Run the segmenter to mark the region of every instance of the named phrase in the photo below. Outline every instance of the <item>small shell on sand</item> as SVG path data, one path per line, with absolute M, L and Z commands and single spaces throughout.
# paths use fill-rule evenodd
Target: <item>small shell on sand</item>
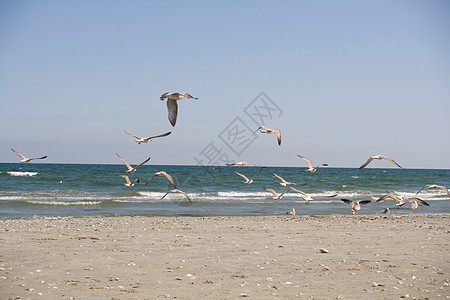
M 328 250 L 324 248 L 320 248 L 319 251 L 322 253 L 329 253 L 329 251 Z

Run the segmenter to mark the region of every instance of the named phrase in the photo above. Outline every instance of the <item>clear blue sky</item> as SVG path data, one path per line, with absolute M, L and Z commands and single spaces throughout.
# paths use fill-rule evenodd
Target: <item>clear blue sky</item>
M 31 157 L 48 155 L 46 162 L 65 163 L 119 163 L 116 151 L 133 164 L 152 156 L 151 164 L 196 164 L 196 158 L 211 141 L 233 160 L 243 160 L 264 165 L 305 166 L 296 154 L 308 156 L 316 163 L 328 162 L 330 166 L 359 167 L 370 155 L 383 154 L 391 157 L 407 168 L 450 168 L 450 1 L 120 1 L 2 1 L 0 8 L 0 162 L 16 162 L 19 158 L 10 151 L 11 147 Z M 218 135 L 238 116 L 253 130 L 257 128 L 242 111 L 263 90 L 283 111 L 281 116 L 270 121 L 269 127 L 282 129 L 283 145 L 277 146 L 275 136 L 261 135 L 238 157 L 224 143 Z M 176 128 L 169 125 L 166 106 L 158 97 L 166 92 L 187 91 L 200 100 L 181 100 Z M 123 130 L 147 137 L 172 130 L 169 137 L 138 146 Z M 373 166 L 390 167 L 389 163 L 376 161 Z

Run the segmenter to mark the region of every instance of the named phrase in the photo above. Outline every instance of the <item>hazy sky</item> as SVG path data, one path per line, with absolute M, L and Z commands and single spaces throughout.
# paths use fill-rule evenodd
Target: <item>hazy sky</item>
M 324 162 L 336 167 L 359 167 L 370 155 L 381 154 L 392 157 L 405 168 L 450 168 L 450 1 L 114 1 L 0 1 L 0 162 L 18 162 L 10 147 L 30 157 L 48 155 L 47 163 L 119 163 L 116 152 L 133 164 L 152 156 L 151 164 L 197 164 L 196 158 L 207 163 L 223 163 L 224 159 L 279 166 L 306 166 L 297 154 L 308 156 L 316 164 Z M 259 108 L 261 114 L 267 113 L 261 103 L 273 103 L 279 108 L 263 120 L 268 127 L 282 129 L 282 146 L 277 146 L 275 135 L 247 134 L 259 126 L 246 112 Z M 161 93 L 186 91 L 200 100 L 180 100 L 177 124 L 174 129 L 168 121 L 166 103 L 159 100 Z M 172 131 L 171 136 L 138 146 L 123 130 L 145 137 Z M 372 167 L 392 167 L 388 162 L 375 161 Z M 262 91 L 271 101 L 259 98 L 252 102 Z

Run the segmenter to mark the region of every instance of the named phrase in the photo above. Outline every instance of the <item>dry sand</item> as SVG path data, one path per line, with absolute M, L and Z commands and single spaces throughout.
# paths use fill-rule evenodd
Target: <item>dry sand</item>
M 0 299 L 155 299 L 166 298 L 189 299 L 234 299 L 244 297 L 255 299 L 391 299 L 404 298 L 425 299 L 450 298 L 449 279 L 450 270 L 449 239 L 449 214 L 434 215 L 405 215 L 214 217 L 111 217 L 0 219 Z M 321 253 L 320 248 L 325 248 L 329 253 Z

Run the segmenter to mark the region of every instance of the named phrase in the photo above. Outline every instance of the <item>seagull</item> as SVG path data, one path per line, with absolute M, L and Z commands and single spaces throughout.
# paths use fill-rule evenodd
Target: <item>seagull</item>
M 141 137 L 136 135 L 134 135 L 125 131 L 123 131 L 127 134 L 136 138 L 135 142 L 137 142 L 139 144 L 143 143 L 147 143 L 151 140 L 155 138 L 163 137 L 167 136 L 171 134 L 171 132 L 169 132 L 159 135 L 146 138 Z
M 311 172 L 312 173 L 316 172 L 317 168 L 321 167 L 322 166 L 328 166 L 328 164 L 324 163 L 319 165 L 315 167 L 312 166 L 310 159 L 304 156 L 298 155 L 297 156 L 303 159 L 308 163 L 308 167 L 307 172 Z
M 374 155 L 376 156 L 371 156 L 364 164 L 359 167 L 359 169 L 363 169 L 365 167 L 374 159 L 380 160 L 384 159 L 401 168 L 402 168 L 399 164 L 392 159 L 388 157 L 381 155 Z
M 295 208 L 294 208 L 290 211 L 286 212 L 287 215 L 291 215 L 295 216 L 296 212 L 295 213 Z
M 131 187 L 135 185 L 135 182 L 138 183 L 140 182 L 139 178 L 134 179 L 132 182 L 130 181 L 129 176 L 120 174 L 121 175 L 117 175 L 125 179 L 126 181 L 126 183 L 122 184 L 126 187 Z
M 301 198 L 307 203 L 314 200 L 312 196 L 311 195 L 304 192 L 298 189 L 294 188 L 291 185 L 290 187 L 291 189 L 300 194 L 301 194 Z M 334 194 L 332 195 L 323 195 L 313 196 L 316 197 L 336 197 L 337 195 L 338 194 Z
M 351 205 L 352 210 L 352 214 L 356 214 L 361 208 L 361 204 L 362 205 L 372 202 L 370 200 L 358 201 L 354 201 L 346 199 L 340 199 L 344 202 Z
M 257 166 L 255 165 L 254 164 L 243 161 L 240 162 L 228 163 L 225 165 L 230 166 Z
M 120 155 L 116 153 L 116 154 L 122 162 L 126 165 L 127 169 L 125 172 L 127 173 L 131 173 L 135 172 L 138 167 L 146 163 L 150 160 L 151 157 L 150 157 L 140 164 L 134 167 L 131 167 L 129 163 L 123 159 Z
M 268 191 L 272 193 L 273 195 L 272 199 L 275 200 L 281 199 L 284 194 L 290 190 L 287 190 L 280 194 L 277 193 L 274 189 L 262 186 L 262 188 L 263 188 Z
M 12 151 L 21 158 L 20 163 L 28 163 L 32 161 L 33 160 L 40 159 L 44 159 L 48 157 L 46 156 L 45 156 L 37 158 L 27 158 L 27 157 L 23 155 L 11 148 Z
M 420 204 L 427 206 L 431 206 L 428 203 L 421 199 L 419 198 L 413 197 L 406 200 L 409 202 L 411 202 L 411 206 L 410 204 L 409 209 L 413 210 L 413 213 L 415 213 L 415 211 L 419 205 Z
M 161 200 L 165 198 L 168 194 L 172 192 L 176 192 L 181 194 L 184 195 L 192 204 L 192 201 L 188 195 L 183 191 L 178 189 L 175 189 L 168 191 L 165 195 L 161 197 Z
M 260 126 L 253 134 L 257 132 L 258 130 L 262 133 L 270 134 L 275 133 L 276 133 L 277 137 L 278 145 L 281 145 L 281 131 L 278 129 L 269 129 L 268 127 L 264 126 Z
M 253 178 L 254 178 L 266 167 L 261 167 L 258 172 L 253 175 L 250 179 L 248 178 L 244 175 L 238 172 L 235 172 L 236 174 L 240 176 L 246 180 L 244 183 L 247 184 L 251 184 L 253 182 Z
M 376 202 L 379 202 L 389 198 L 396 201 L 397 202 L 396 207 L 399 208 L 406 204 L 408 201 L 407 202 L 407 197 L 398 193 L 392 192 L 393 193 L 389 193 L 382 196 L 378 199 L 377 198 Z
M 275 177 L 277 177 L 280 181 L 281 179 L 280 185 L 283 186 L 298 185 L 295 183 L 289 182 L 284 179 L 280 176 L 274 173 L 273 173 Z
M 447 193 L 448 197 L 450 197 L 450 193 L 446 187 L 444 186 L 434 184 L 428 185 L 427 185 L 417 192 L 416 195 L 420 193 L 419 192 L 423 190 L 425 187 L 429 189 L 435 189 L 439 188 L 446 192 L 446 195 Z
M 382 213 L 386 214 L 390 214 L 390 210 L 387 206 L 384 211 Z
M 171 183 L 176 190 L 176 185 L 174 180 L 173 177 L 166 172 L 164 171 L 158 171 L 160 172 L 156 172 L 147 180 L 146 185 L 156 176 L 165 176 Z
M 170 93 L 167 92 L 162 95 L 161 94 L 160 100 L 163 101 L 167 98 L 167 102 L 168 114 L 169 120 L 172 126 L 175 126 L 177 117 L 178 110 L 178 106 L 177 101 L 178 100 L 186 98 L 191 98 L 197 100 L 199 98 L 195 98 L 189 94 L 184 92 Z

